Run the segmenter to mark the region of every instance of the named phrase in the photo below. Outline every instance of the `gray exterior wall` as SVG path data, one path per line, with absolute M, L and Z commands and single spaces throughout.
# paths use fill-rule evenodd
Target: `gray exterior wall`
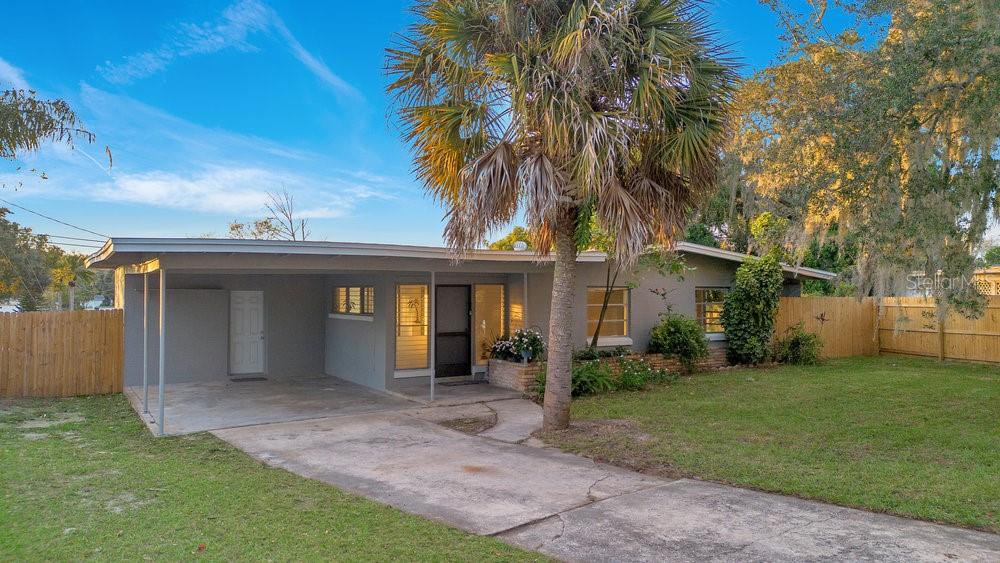
M 195 381 L 225 381 L 229 379 L 229 294 L 235 290 L 263 290 L 265 307 L 266 376 L 273 378 L 332 375 L 378 389 L 390 389 L 397 376 L 395 369 L 395 286 L 404 283 L 431 284 L 430 271 L 391 270 L 386 267 L 414 268 L 416 263 L 385 258 L 369 258 L 367 263 L 381 270 L 329 273 L 288 270 L 278 273 L 171 273 L 168 266 L 166 371 L 168 383 Z M 689 269 L 681 280 L 647 271 L 637 279 L 620 276 L 617 286 L 636 285 L 630 292 L 630 336 L 635 350 L 646 350 L 649 336 L 666 304 L 649 289 L 666 288 L 674 312 L 694 317 L 696 287 L 730 287 L 739 263 L 700 255 L 685 256 Z M 468 262 L 457 264 L 440 262 L 434 265 L 436 284 L 505 283 L 508 306 L 521 303 L 527 294 L 525 326 L 536 328 L 547 336 L 552 278 L 550 265 Z M 126 386 L 142 384 L 142 275 L 125 275 L 124 288 L 126 354 L 125 369 Z M 332 317 L 332 288 L 339 285 L 375 287 L 375 310 L 371 320 L 348 319 Z M 589 343 L 586 332 L 586 288 L 604 286 L 606 266 L 602 263 L 579 262 L 573 322 L 574 346 L 580 349 Z M 158 362 L 157 305 L 158 273 L 150 274 L 149 382 L 156 383 Z M 786 275 L 785 295 L 798 295 L 800 282 Z M 523 281 L 527 275 L 527 292 Z
M 306 275 L 172 274 L 167 272 L 167 307 L 165 372 L 167 383 L 198 381 L 226 381 L 229 376 L 229 292 L 233 290 L 259 290 L 264 292 L 265 342 L 266 349 L 265 372 L 268 377 L 278 378 L 319 375 L 323 373 L 325 304 L 322 277 Z M 142 275 L 127 275 L 125 284 L 125 385 L 137 385 L 142 383 Z M 151 274 L 149 302 L 149 379 L 156 382 L 158 371 L 158 274 Z
M 629 327 L 633 350 L 644 351 L 648 347 L 650 330 L 659 322 L 659 314 L 667 308 L 663 300 L 650 289 L 666 289 L 669 293 L 667 299 L 674 312 L 694 318 L 695 314 L 695 289 L 699 287 L 718 288 L 728 288 L 732 285 L 739 263 L 700 255 L 685 255 L 685 263 L 690 269 L 683 274 L 683 281 L 671 276 L 665 277 L 654 271 L 643 271 L 639 277 L 620 275 L 615 285 L 622 288 L 634 283 L 630 292 Z M 573 336 L 574 346 L 580 348 L 590 345 L 587 330 L 586 292 L 588 287 L 604 287 L 606 276 L 606 265 L 599 263 L 577 263 L 577 283 L 575 291 Z M 552 280 L 550 272 L 529 275 L 529 326 L 536 327 L 547 336 Z M 782 295 L 795 296 L 800 294 L 800 282 L 787 273 Z
M 388 323 L 390 309 L 394 308 L 393 291 L 387 284 L 387 275 L 383 273 L 331 275 L 325 281 L 325 313 L 333 310 L 333 287 L 338 286 L 373 286 L 375 294 L 374 313 L 370 320 L 363 318 L 334 318 L 327 314 L 325 324 L 325 370 L 326 374 L 378 389 L 385 389 L 386 357 L 394 341 L 388 340 L 393 328 Z
M 695 255 L 688 255 L 685 260 L 688 267 L 693 269 L 685 273 L 682 282 L 673 277 L 664 277 L 654 272 L 647 271 L 637 278 L 621 274 L 615 286 L 626 287 L 631 282 L 637 286 L 630 290 L 629 328 L 633 349 L 641 351 L 647 349 L 650 330 L 657 324 L 660 313 L 665 310 L 664 301 L 649 290 L 662 288 L 670 291 L 668 301 L 672 304 L 674 312 L 691 317 L 695 316 L 695 287 L 730 287 L 738 264 L 730 261 Z M 604 287 L 606 276 L 606 265 L 602 263 L 578 263 L 577 268 L 577 283 L 575 291 L 573 336 L 574 346 L 580 349 L 589 345 L 586 317 L 586 292 L 588 287 Z M 552 281 L 551 272 L 530 275 L 529 280 L 529 325 L 537 328 L 547 335 Z

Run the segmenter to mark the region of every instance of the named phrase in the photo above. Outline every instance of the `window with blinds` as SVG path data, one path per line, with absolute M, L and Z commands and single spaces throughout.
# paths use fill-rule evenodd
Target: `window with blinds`
M 724 333 L 724 329 L 721 323 L 721 316 L 726 295 L 730 289 L 727 288 L 695 288 L 695 294 L 696 318 L 701 324 L 706 334 L 717 334 Z
M 629 288 L 613 288 L 610 293 L 607 308 L 604 319 L 601 325 L 600 337 L 623 337 L 628 336 L 629 296 Z M 587 335 L 592 338 L 597 328 L 605 296 L 605 287 L 588 287 L 587 292 Z
M 429 367 L 429 311 L 428 286 L 423 284 L 402 284 L 397 286 L 396 299 L 396 322 L 395 369 L 400 370 L 425 369 Z
M 474 289 L 474 300 L 475 304 L 474 317 L 476 364 L 481 365 L 486 364 L 489 358 L 489 352 L 495 340 L 505 334 L 505 286 L 501 284 L 475 284 Z
M 363 315 L 374 315 L 374 288 L 370 286 L 349 286 L 347 287 L 335 287 L 333 291 L 333 313 L 340 314 Z

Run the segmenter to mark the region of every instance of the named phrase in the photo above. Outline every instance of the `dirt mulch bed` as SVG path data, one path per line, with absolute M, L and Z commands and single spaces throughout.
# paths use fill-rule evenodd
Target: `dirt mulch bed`
M 444 426 L 471 435 L 476 435 L 489 429 L 497 424 L 497 414 L 490 415 L 481 417 L 461 418 L 443 421 L 439 423 Z
M 566 430 L 536 432 L 535 436 L 549 445 L 592 459 L 597 462 L 610 464 L 654 476 L 672 479 L 690 476 L 675 467 L 655 458 L 649 451 L 646 445 L 651 439 L 649 435 L 639 430 L 634 422 L 624 419 L 599 420 L 575 422 Z

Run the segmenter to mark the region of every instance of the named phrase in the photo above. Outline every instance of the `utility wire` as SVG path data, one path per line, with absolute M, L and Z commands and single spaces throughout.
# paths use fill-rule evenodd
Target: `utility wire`
M 102 247 L 100 246 L 76 243 L 58 242 L 53 244 L 60 246 L 70 246 L 87 248 L 92 249 L 99 249 Z
M 0 198 L 0 202 L 4 203 L 52 221 L 84 232 L 106 238 L 104 239 L 111 238 L 107 235 L 103 234 L 87 229 L 65 222 L 32 210 L 11 202 L 4 199 Z
M 66 239 L 68 240 L 81 241 L 101 243 L 103 244 L 106 240 L 86 238 L 73 237 L 60 235 L 56 235 L 36 233 L 39 236 L 44 236 L 48 238 Z

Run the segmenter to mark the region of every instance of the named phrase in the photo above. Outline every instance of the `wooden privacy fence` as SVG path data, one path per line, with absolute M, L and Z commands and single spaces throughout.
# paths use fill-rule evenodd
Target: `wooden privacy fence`
M 979 319 L 968 319 L 958 313 L 950 312 L 946 317 L 943 324 L 938 322 L 936 306 L 933 300 L 917 297 L 886 298 L 883 302 L 880 330 L 881 351 L 887 352 L 937 357 L 943 359 L 1000 362 L 1000 296 L 987 296 L 987 307 Z
M 801 323 L 806 331 L 817 333 L 823 342 L 823 356 L 830 358 L 878 354 L 879 347 L 875 332 L 876 307 L 873 299 L 867 298 L 861 300 L 849 297 L 782 297 L 775 325 L 775 337 L 780 338 L 794 325 Z
M 122 309 L 94 311 L 6 313 L 0 313 L 0 397 L 54 397 L 114 393 L 122 391 L 124 355 L 124 331 Z

